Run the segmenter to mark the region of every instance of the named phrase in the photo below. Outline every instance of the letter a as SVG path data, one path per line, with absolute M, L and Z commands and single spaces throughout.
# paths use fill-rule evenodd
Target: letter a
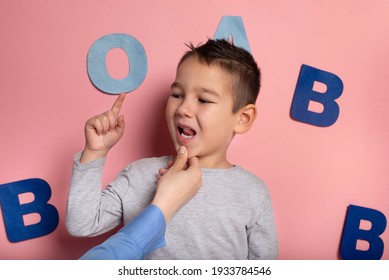
M 335 100 L 340 97 L 343 91 L 343 82 L 339 77 L 331 73 L 311 67 L 307 65 L 302 65 L 295 92 L 291 110 L 291 117 L 298 121 L 304 122 L 315 126 L 326 127 L 330 126 L 336 122 L 339 115 L 339 107 Z M 323 105 L 324 109 L 321 113 L 311 111 L 308 109 L 310 101 L 317 102 Z M 315 81 L 325 84 L 327 88 L 326 92 L 318 92 L 313 90 Z
M 0 185 L 0 201 L 6 230 L 9 241 L 14 242 L 18 242 L 46 235 L 54 231 L 59 223 L 59 217 L 57 209 L 52 205 L 47 203 L 51 196 L 51 189 L 47 182 L 41 179 L 26 179 L 28 180 L 19 181 Z M 38 213 L 41 219 L 38 223 L 26 226 L 24 223 L 23 216 L 34 213 Z M 19 200 L 19 195 L 25 193 L 33 193 L 34 197 L 33 201 L 29 203 L 21 204 Z
M 215 33 L 214 39 L 224 39 L 228 40 L 232 37 L 233 44 L 238 47 L 244 48 L 246 50 L 251 53 L 251 51 L 243 22 L 242 17 L 238 16 L 223 16 Z
M 379 237 L 385 230 L 387 222 L 385 215 L 376 210 L 353 205 L 350 205 L 348 208 L 341 245 L 340 254 L 343 259 L 348 260 L 377 260 L 382 257 L 384 250 L 384 245 L 383 240 Z M 363 251 L 356 248 L 358 240 L 363 240 L 368 242 L 369 246 L 368 250 Z M 368 230 L 360 229 L 360 224 L 361 220 L 368 220 L 371 224 L 371 228 Z

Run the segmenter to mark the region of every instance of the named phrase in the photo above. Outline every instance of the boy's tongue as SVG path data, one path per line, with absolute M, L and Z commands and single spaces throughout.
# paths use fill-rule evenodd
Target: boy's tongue
M 194 136 L 196 134 L 194 130 L 190 128 L 183 128 L 183 133 L 187 136 Z

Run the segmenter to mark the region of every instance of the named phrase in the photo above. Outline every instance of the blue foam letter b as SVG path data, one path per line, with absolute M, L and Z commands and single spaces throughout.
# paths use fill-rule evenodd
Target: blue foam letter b
M 291 117 L 298 121 L 304 122 L 313 125 L 323 127 L 328 127 L 335 123 L 339 115 L 339 107 L 335 100 L 340 97 L 343 91 L 343 82 L 339 77 L 331 73 L 311 67 L 307 65 L 302 65 L 295 92 L 291 109 Z M 311 111 L 308 109 L 310 101 L 318 102 L 323 106 L 324 110 L 320 113 Z M 318 92 L 313 90 L 315 81 L 325 84 L 327 88 L 326 92 Z
M 341 245 L 340 254 L 343 259 L 350 260 L 377 260 L 382 257 L 384 250 L 384 245 L 383 240 L 379 237 L 385 230 L 387 222 L 385 215 L 376 210 L 353 205 L 350 205 L 348 208 Z M 356 248 L 358 240 L 363 240 L 368 242 L 369 246 L 368 250 L 363 251 Z M 367 230 L 360 229 L 360 220 L 368 220 L 371 224 L 371 228 Z
M 46 235 L 54 231 L 59 223 L 59 217 L 57 209 L 52 205 L 47 203 L 51 196 L 51 189 L 47 182 L 41 179 L 28 179 L 24 180 L 0 185 L 0 200 L 3 217 L 6 230 L 9 241 L 14 242 L 18 242 Z M 26 226 L 22 216 L 35 213 L 39 215 L 41 219 L 38 223 Z M 21 204 L 19 200 L 19 195 L 26 193 L 33 193 L 34 199 L 32 202 Z

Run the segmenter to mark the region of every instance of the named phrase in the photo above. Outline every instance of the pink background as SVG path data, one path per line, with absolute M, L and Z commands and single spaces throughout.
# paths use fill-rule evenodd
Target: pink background
M 42 237 L 17 243 L 10 243 L 6 236 L 2 215 L 0 213 L 0 259 L 75 259 L 107 236 L 88 239 L 71 238 L 64 227 L 65 208 L 72 166 L 72 155 L 81 150 L 84 144 L 83 125 L 88 118 L 109 109 L 115 97 L 100 92 L 91 84 L 86 71 L 86 55 L 93 42 L 102 36 L 113 33 L 127 33 L 138 39 L 145 48 L 148 60 L 148 73 L 143 85 L 128 95 L 123 110 L 127 125 L 124 138 L 110 154 L 104 176 L 104 183 L 108 183 L 127 163 L 143 157 L 171 154 L 172 148 L 164 119 L 164 107 L 170 84 L 174 78 L 176 64 L 185 50 L 187 42 L 200 43 L 213 36 L 223 15 L 242 16 L 252 52 L 263 71 L 263 87 L 258 100 L 259 116 L 252 130 L 247 134 L 236 138 L 230 148 L 230 159 L 254 172 L 266 181 L 272 194 L 279 237 L 281 259 L 337 259 L 347 207 L 352 204 L 379 210 L 389 219 L 389 185 L 388 181 L 389 151 L 389 96 L 387 89 L 389 58 L 389 1 L 286 1 L 242 0 L 152 1 L 105 1 L 101 0 L 65 1 L 0 1 L 0 33 L 2 37 L 0 48 L 1 135 L 0 150 L 1 159 L 0 184 L 31 178 L 42 178 L 50 184 L 53 193 L 50 202 L 58 209 L 60 216 L 59 227 L 52 233 Z M 344 93 L 337 101 L 340 106 L 340 116 L 335 124 L 327 128 L 321 128 L 291 120 L 289 113 L 301 64 L 306 64 L 338 75 L 344 83 Z M 126 74 L 125 54 L 119 51 L 113 51 L 107 56 L 111 74 L 118 77 Z M 382 259 L 389 259 L 389 228 L 381 236 L 386 246 Z

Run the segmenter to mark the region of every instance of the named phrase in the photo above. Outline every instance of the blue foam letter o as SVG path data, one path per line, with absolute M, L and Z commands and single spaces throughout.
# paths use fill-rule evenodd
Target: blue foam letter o
M 116 33 L 104 36 L 95 41 L 93 45 L 90 47 L 87 58 L 87 69 L 91 82 L 99 89 L 104 92 L 111 94 L 119 94 L 123 92 L 131 92 L 141 85 L 146 77 L 148 65 L 147 58 L 143 45 L 135 38 L 127 34 Z M 128 57 L 130 68 L 128 75 L 122 79 L 113 79 L 109 74 L 107 69 L 106 60 L 107 52 L 114 48 L 120 48 L 124 50 Z

